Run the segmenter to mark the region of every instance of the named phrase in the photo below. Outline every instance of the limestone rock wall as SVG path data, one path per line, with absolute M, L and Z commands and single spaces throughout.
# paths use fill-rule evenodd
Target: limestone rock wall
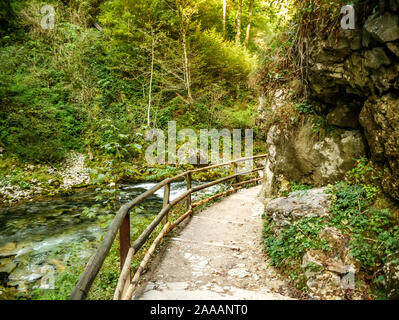
M 268 157 L 266 161 L 265 178 L 263 189 L 264 198 L 271 198 L 288 189 L 290 180 L 303 183 L 318 187 L 326 185 L 342 179 L 346 172 L 354 167 L 354 159 L 358 159 L 366 154 L 366 144 L 362 134 L 359 130 L 346 130 L 337 128 L 331 136 L 327 136 L 323 138 L 319 138 L 312 131 L 306 123 L 295 128 L 291 127 L 282 129 L 277 126 L 272 126 L 268 133 L 267 142 L 269 148 Z
M 337 128 L 338 134 L 333 138 L 326 138 L 321 141 L 316 141 L 302 128 L 291 128 L 286 131 L 271 127 L 267 140 L 270 154 L 267 164 L 264 192 L 266 197 L 276 196 L 277 191 L 284 189 L 287 179 L 319 186 L 342 179 L 345 171 L 353 166 L 353 157 L 358 158 L 367 152 L 374 161 L 386 167 L 383 180 L 383 187 L 386 193 L 399 201 L 399 0 L 375 1 L 375 7 L 367 11 L 357 10 L 358 25 L 356 30 L 340 30 L 312 48 L 309 59 L 308 80 L 308 91 L 310 101 L 320 115 L 325 115 L 329 123 Z
M 373 161 L 388 165 L 383 181 L 383 189 L 392 197 L 399 200 L 399 1 L 383 1 L 367 16 L 363 25 L 354 30 L 343 30 L 336 36 L 331 36 L 320 48 L 316 48 L 312 54 L 310 63 L 309 78 L 310 96 L 313 101 L 320 106 L 334 125 L 345 128 L 358 128 L 359 123 L 363 130 Z

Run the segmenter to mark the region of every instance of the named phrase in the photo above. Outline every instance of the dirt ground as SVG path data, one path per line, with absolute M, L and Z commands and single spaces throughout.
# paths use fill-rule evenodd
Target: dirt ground
M 297 292 L 285 283 L 275 270 L 268 265 L 267 258 L 262 248 L 262 221 L 263 205 L 258 198 L 261 186 L 253 188 L 242 190 L 205 209 L 201 212 L 195 213 L 188 223 L 180 231 L 169 238 L 168 242 L 154 259 L 135 293 L 133 299 L 152 300 L 164 299 L 169 300 L 204 300 L 208 299 L 267 300 L 279 300 L 292 299 L 297 296 Z

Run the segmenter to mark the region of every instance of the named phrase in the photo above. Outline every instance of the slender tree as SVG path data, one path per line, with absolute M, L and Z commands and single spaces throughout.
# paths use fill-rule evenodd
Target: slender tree
M 154 70 L 155 50 L 155 45 L 154 32 L 152 27 L 151 29 L 151 61 L 150 80 L 149 86 L 148 101 L 147 120 L 147 125 L 149 128 L 151 124 L 150 117 L 151 108 L 152 100 L 152 87 Z
M 183 55 L 183 64 L 185 85 L 189 101 L 192 102 L 193 100 L 191 90 L 191 77 L 189 56 L 188 51 L 189 51 L 188 44 L 187 40 L 189 31 L 192 26 L 192 21 L 193 15 L 197 13 L 200 1 L 195 2 L 190 0 L 176 0 L 177 7 L 178 9 L 180 30 L 182 39 Z
M 248 46 L 250 34 L 251 25 L 253 12 L 254 0 L 250 0 L 249 8 L 249 12 L 247 28 L 246 33 L 245 42 L 244 44 L 246 49 Z
M 227 0 L 223 0 L 223 35 L 225 39 L 226 37 L 226 18 L 227 4 Z
M 243 1 L 241 0 L 239 0 L 238 10 L 237 17 L 237 27 L 236 42 L 237 47 L 240 43 L 241 33 L 241 27 L 242 9 Z

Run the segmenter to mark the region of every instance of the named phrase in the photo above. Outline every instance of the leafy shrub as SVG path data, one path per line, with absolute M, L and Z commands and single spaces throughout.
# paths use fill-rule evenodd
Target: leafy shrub
M 245 129 L 254 128 L 255 124 L 255 120 L 254 122 L 256 112 L 254 107 L 250 106 L 244 108 L 227 108 L 223 109 L 221 113 L 223 113 L 219 116 L 221 124 L 222 122 L 226 128 L 241 129 Z
M 197 33 L 195 37 L 193 37 L 193 44 L 200 53 L 202 59 L 203 67 L 202 69 L 204 73 L 212 75 L 216 78 L 224 79 L 227 83 L 235 85 L 246 80 L 249 74 L 255 69 L 257 64 L 255 59 L 241 46 L 237 47 L 231 42 L 225 41 L 221 35 L 214 30 L 210 30 L 202 33 Z
M 380 269 L 385 261 L 386 256 L 399 250 L 399 227 L 394 219 L 388 210 L 378 210 L 370 207 L 372 200 L 368 196 L 367 192 L 362 186 L 356 185 L 351 185 L 341 182 L 331 188 L 332 198 L 331 215 L 331 223 L 352 236 L 351 246 L 351 254 L 362 263 L 362 271 L 371 276 L 375 276 L 375 273 L 381 273 Z
M 283 197 L 287 197 L 291 192 L 300 191 L 304 191 L 312 189 L 313 187 L 309 185 L 298 183 L 294 181 L 291 181 L 290 184 L 289 190 L 282 193 L 282 194 Z
M 305 115 L 310 115 L 314 113 L 313 106 L 307 103 L 299 103 L 294 106 L 294 109 L 298 111 L 300 113 L 307 114 Z
M 318 218 L 305 218 L 286 225 L 281 233 L 276 236 L 273 231 L 275 228 L 272 217 L 268 216 L 266 219 L 263 230 L 263 239 L 264 246 L 270 257 L 271 265 L 278 267 L 296 283 L 302 289 L 305 285 L 305 279 L 301 268 L 302 258 L 306 251 L 311 249 L 330 250 L 330 248 L 325 240 L 318 237 L 323 228 L 323 222 Z
M 381 191 L 381 181 L 383 174 L 383 170 L 378 168 L 370 161 L 366 157 L 362 157 L 355 162 L 354 168 L 346 173 L 346 178 L 349 183 L 354 184 L 358 184 L 362 186 L 366 193 L 367 200 L 373 200 Z

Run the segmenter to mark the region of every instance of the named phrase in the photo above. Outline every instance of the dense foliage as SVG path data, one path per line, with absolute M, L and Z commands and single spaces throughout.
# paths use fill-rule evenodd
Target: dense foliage
M 43 167 L 32 173 L 20 169 L 27 163 L 49 164 L 57 168 L 71 150 L 87 154 L 91 159 L 91 183 L 97 186 L 114 184 L 113 190 L 98 189 L 100 196 L 111 200 L 107 205 L 117 209 L 117 183 L 121 177 L 139 180 L 158 180 L 178 173 L 181 168 L 155 166 L 146 171 L 141 168 L 142 162 L 133 167 L 143 155 L 146 144 L 142 133 L 149 127 L 167 128 L 168 121 L 175 120 L 179 129 L 189 127 L 198 130 L 205 128 L 254 129 L 255 138 L 261 139 L 267 132 L 267 124 L 286 121 L 293 126 L 306 118 L 313 133 L 318 135 L 331 130 L 325 118 L 316 114 L 314 107 L 307 102 L 302 80 L 306 79 L 306 67 L 310 48 L 338 30 L 341 6 L 347 3 L 343 0 L 245 0 L 241 1 L 225 0 L 49 0 L 45 3 L 55 7 L 55 29 L 42 29 L 42 2 L 38 0 L 0 0 L 0 178 L 0 188 L 12 184 L 28 190 L 32 180 L 37 180 L 45 186 L 52 180 L 58 180 Z M 365 159 L 360 159 L 348 176 L 353 181 L 339 183 L 330 188 L 332 204 L 329 218 L 306 218 L 283 227 L 279 235 L 274 234 L 273 218 L 267 216 L 263 233 L 265 246 L 273 265 L 279 267 L 301 288 L 305 287 L 301 259 L 308 249 L 330 251 L 330 246 L 318 236 L 325 227 L 335 227 L 351 237 L 351 255 L 361 263 L 361 274 L 366 282 L 377 288 L 383 277 L 381 270 L 387 255 L 399 250 L 399 229 L 389 212 L 371 206 L 380 191 L 377 181 L 382 176 L 373 174 Z M 57 292 L 32 291 L 28 298 L 67 299 L 85 264 L 73 257 L 67 271 L 57 276 Z M 115 244 L 93 289 L 92 298 L 110 298 L 118 276 L 118 248 Z M 286 85 L 292 92 L 292 105 L 273 115 L 270 96 Z M 148 225 L 150 218 L 138 215 L 132 232 L 136 237 Z M 259 95 L 263 98 L 270 117 L 256 122 Z M 306 190 L 312 187 L 291 181 L 291 191 Z M 96 212 L 87 207 L 82 214 L 96 220 Z M 214 172 L 212 176 L 197 176 L 197 180 L 213 179 L 221 172 Z M 377 0 L 362 1 L 369 11 Z M 133 263 L 137 267 L 142 251 Z M 223 4 L 227 13 L 223 16 Z
M 237 3 L 227 0 L 226 34 L 222 31 L 222 1 L 160 0 L 122 0 L 48 1 L 55 9 L 55 29 L 44 30 L 40 24 L 44 16 L 41 12 L 41 1 L 25 1 L 3 0 L 0 15 L 1 24 L 0 55 L 0 145 L 7 153 L 24 161 L 57 163 L 61 161 L 69 150 L 103 152 L 109 144 L 120 144 L 119 135 L 126 135 L 126 144 L 137 145 L 136 133 L 142 131 L 144 126 L 165 127 L 170 120 L 177 120 L 179 127 L 190 126 L 194 128 L 215 127 L 247 128 L 253 125 L 256 97 L 248 85 L 249 76 L 258 66 L 258 54 L 261 49 L 255 42 L 257 34 L 270 30 L 273 20 L 266 21 L 265 15 L 276 10 L 269 1 L 254 1 L 249 51 L 243 45 L 249 14 L 249 1 L 243 1 L 240 42 L 235 42 L 236 30 Z M 117 136 L 104 133 L 112 125 Z M 138 153 L 133 148 L 128 157 L 135 157 Z

